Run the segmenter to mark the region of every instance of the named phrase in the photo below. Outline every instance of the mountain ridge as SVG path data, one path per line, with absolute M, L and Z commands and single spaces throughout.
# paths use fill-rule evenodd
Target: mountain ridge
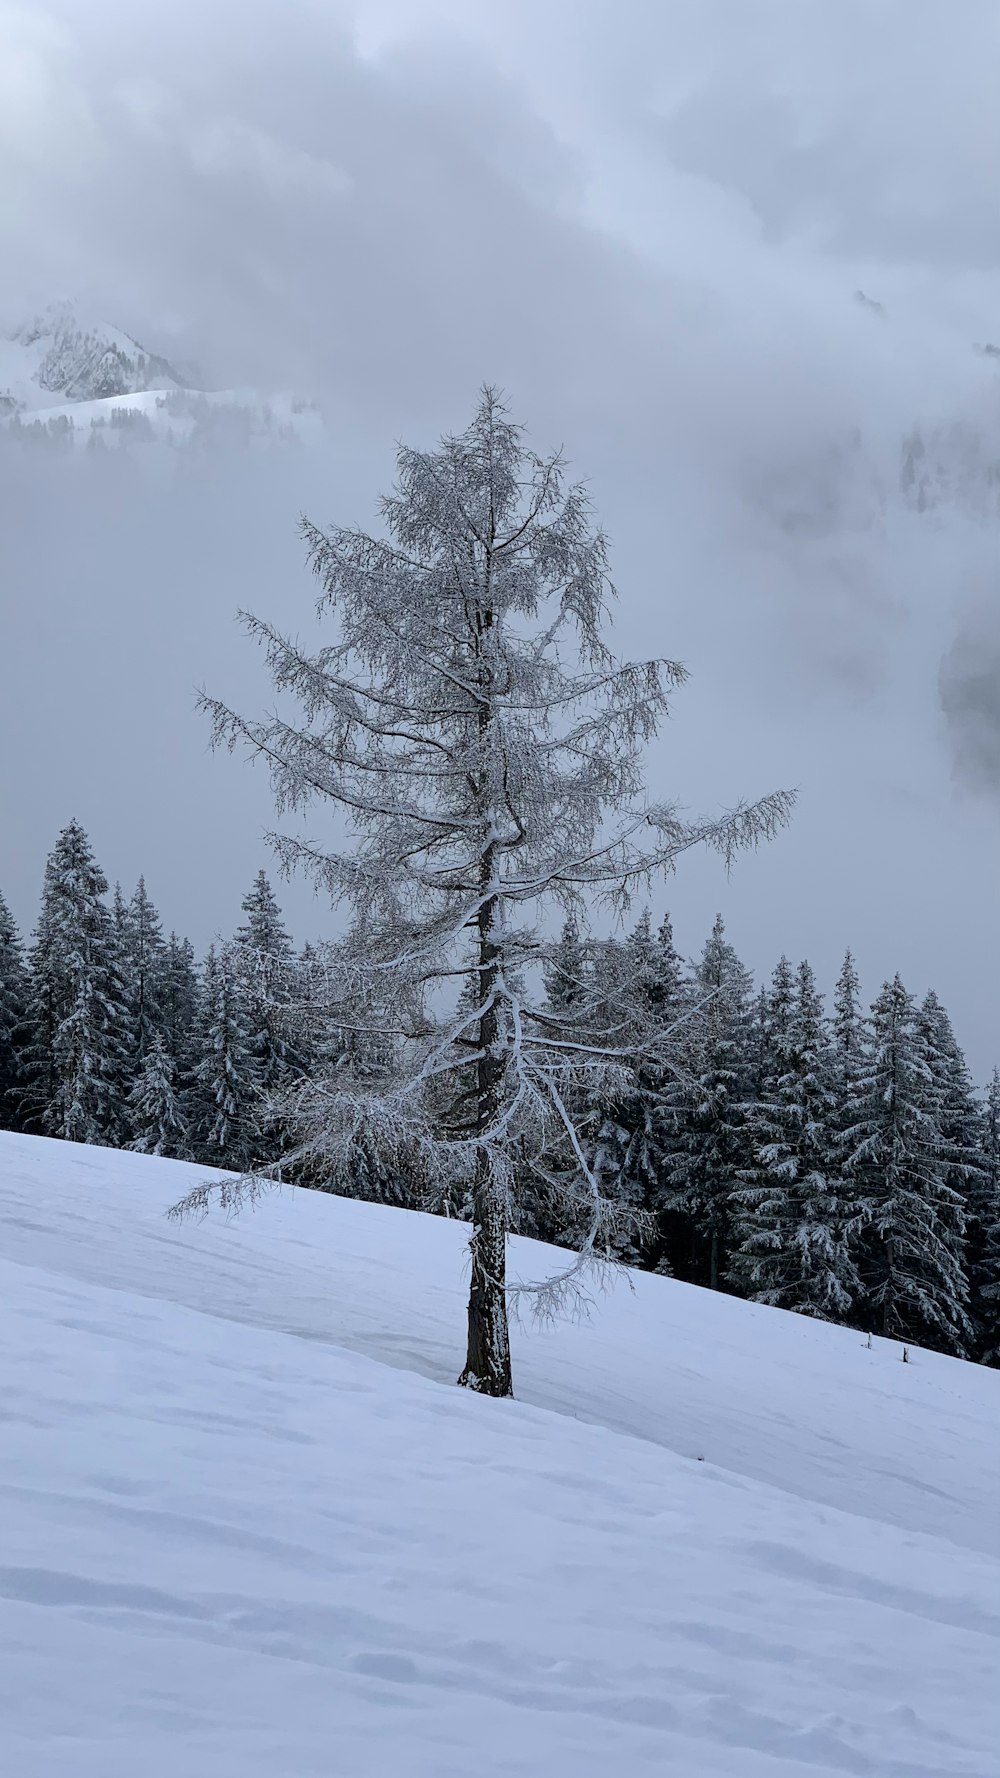
M 75 304 L 61 299 L 0 334 L 0 420 L 9 434 L 56 442 L 100 440 L 103 428 L 111 428 L 135 442 L 182 443 L 227 429 L 245 438 L 264 437 L 286 441 L 315 430 L 320 418 L 314 403 L 285 393 L 265 396 L 253 389 L 207 389 L 195 372 L 178 366 L 113 324 L 81 316 Z

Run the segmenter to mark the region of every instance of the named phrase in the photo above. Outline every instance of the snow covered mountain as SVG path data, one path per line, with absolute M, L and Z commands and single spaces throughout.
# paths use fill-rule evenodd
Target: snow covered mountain
M 185 382 L 165 359 L 147 351 L 130 336 L 107 324 L 82 322 L 71 304 L 60 303 L 18 326 L 6 338 L 0 338 L 0 412 L 34 413 L 76 402 L 88 403 L 153 390 L 180 390 Z
M 181 443 L 206 434 L 227 433 L 247 437 L 300 437 L 319 426 L 319 416 L 312 404 L 284 394 L 267 398 L 252 390 L 207 391 L 193 386 L 194 379 L 114 326 L 81 318 L 73 304 L 58 303 L 0 336 L 0 418 L 11 432 L 28 440 L 85 442 L 109 427 L 128 441 Z
M 461 1224 L 290 1190 L 241 1220 L 172 1225 L 162 1214 L 204 1170 L 116 1152 L 3 1134 L 0 1138 L 0 1280 L 3 1537 L 0 1596 L 5 1745 L 10 1770 L 37 1778 L 229 1777 L 604 1778 L 612 1772 L 718 1778 L 988 1778 L 1000 1730 L 996 1675 L 1000 1655 L 997 1373 L 878 1341 L 643 1274 L 599 1302 L 589 1323 L 516 1333 L 517 1402 L 489 1402 L 453 1388 L 463 1350 L 466 1232 Z M 553 1255 L 515 1240 L 512 1269 L 536 1277 Z

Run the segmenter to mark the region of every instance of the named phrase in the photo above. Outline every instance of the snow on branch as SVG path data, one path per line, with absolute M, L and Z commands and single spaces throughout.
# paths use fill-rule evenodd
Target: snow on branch
M 693 846 L 706 845 L 726 861 L 770 838 L 789 819 L 794 793 L 781 791 L 707 819 L 687 820 L 676 803 L 647 796 L 643 754 L 687 674 L 674 660 L 617 661 L 607 638 L 613 588 L 606 541 L 583 483 L 568 481 L 563 455 L 535 456 L 495 390 L 485 388 L 470 427 L 431 450 L 399 449 L 396 487 L 381 503 L 383 535 L 302 522 L 309 566 L 320 584 L 319 611 L 334 637 L 312 655 L 256 617 L 244 621 L 265 650 L 276 691 L 300 711 L 255 721 L 205 696 L 215 741 L 266 762 L 279 811 L 335 811 L 348 832 L 335 846 L 318 836 L 276 836 L 282 867 L 302 870 L 351 917 L 348 937 L 328 955 L 327 1016 L 343 1035 L 314 1079 L 299 1082 L 280 1109 L 297 1133 L 296 1163 L 325 1183 L 377 1164 L 405 1171 L 433 1198 L 470 1213 L 474 1232 L 469 1378 L 499 1394 L 508 1369 L 502 1247 L 526 1179 L 543 1176 L 587 1217 L 577 1260 L 555 1279 L 514 1290 L 549 1312 L 581 1299 L 582 1281 L 615 1250 L 625 1207 L 607 1197 L 592 1128 L 596 1107 L 622 1096 L 649 1043 L 610 996 L 583 1006 L 536 1005 L 529 986 L 547 960 L 538 925 L 553 908 L 568 914 L 604 900 L 619 911 Z

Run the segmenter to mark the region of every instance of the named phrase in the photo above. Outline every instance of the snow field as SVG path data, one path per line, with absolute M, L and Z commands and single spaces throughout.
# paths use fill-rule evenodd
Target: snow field
M 235 1222 L 171 1225 L 162 1211 L 204 1174 L 176 1163 L 7 1135 L 0 1137 L 0 1302 L 6 1359 L 0 1379 L 0 1708 L 7 1768 L 19 1778 L 306 1778 L 450 1778 L 664 1772 L 688 1778 L 857 1772 L 877 1778 L 990 1778 L 1000 1737 L 1000 1506 L 997 1374 L 917 1351 L 904 1367 L 897 1347 L 645 1276 L 598 1300 L 590 1322 L 515 1337 L 517 1403 L 486 1402 L 448 1386 L 462 1362 L 465 1231 L 457 1224 L 291 1191 Z M 515 1241 L 514 1270 L 534 1277 L 553 1255 Z

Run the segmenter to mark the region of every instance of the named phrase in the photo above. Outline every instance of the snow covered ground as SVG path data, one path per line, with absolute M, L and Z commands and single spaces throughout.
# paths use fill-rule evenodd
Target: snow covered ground
M 154 390 L 51 406 L 21 416 L 22 423 L 66 421 L 73 430 L 77 443 L 86 443 L 96 429 L 111 428 L 131 420 L 147 424 L 154 439 L 181 441 L 191 437 L 199 426 L 242 425 L 248 436 L 284 433 L 304 441 L 322 436 L 322 422 L 317 408 L 284 394 L 265 400 L 252 390 L 230 390 L 209 392 Z
M 905 1366 L 898 1348 L 649 1277 L 600 1299 L 590 1322 L 516 1337 L 517 1403 L 483 1401 L 450 1386 L 462 1360 L 464 1235 L 460 1225 L 289 1191 L 235 1222 L 171 1225 L 162 1211 L 204 1173 L 167 1162 L 0 1135 L 0 1717 L 4 1770 L 16 1778 L 565 1778 L 665 1772 L 681 1778 L 780 1778 L 830 1773 L 889 1778 L 992 1778 L 1000 1742 L 1000 1375 L 917 1351 Z M 515 1242 L 514 1269 L 534 1276 L 553 1256 Z

